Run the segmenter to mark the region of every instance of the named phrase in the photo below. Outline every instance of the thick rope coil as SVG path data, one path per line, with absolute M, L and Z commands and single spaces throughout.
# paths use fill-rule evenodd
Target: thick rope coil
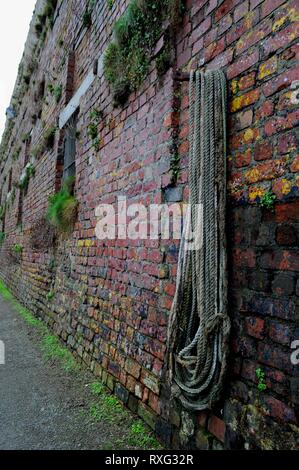
M 225 237 L 226 163 L 226 106 L 227 100 L 226 81 L 222 71 L 210 71 L 205 74 L 198 72 L 191 72 L 189 93 L 190 107 L 190 135 L 189 180 L 190 190 L 189 205 L 191 209 L 188 213 L 185 221 L 179 255 L 176 291 L 169 320 L 168 337 L 169 365 L 169 379 L 175 395 L 179 397 L 185 408 L 192 410 L 199 410 L 210 408 L 220 397 L 226 369 L 230 323 L 227 313 L 226 258 Z M 192 249 L 186 247 L 191 238 L 188 229 L 201 230 L 202 244 L 200 248 Z M 199 225 L 198 205 L 202 205 L 203 224 Z

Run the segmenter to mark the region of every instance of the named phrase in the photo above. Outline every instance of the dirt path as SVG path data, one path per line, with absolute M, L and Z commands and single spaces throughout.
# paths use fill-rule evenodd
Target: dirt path
M 109 409 L 107 400 L 101 399 L 105 406 L 97 405 L 97 398 L 92 393 L 90 385 L 96 380 L 90 374 L 83 371 L 71 372 L 66 372 L 57 364 L 46 360 L 43 354 L 36 335 L 20 316 L 10 301 L 3 299 L 0 295 L 0 338 L 5 344 L 6 360 L 4 365 L 0 365 L 0 449 L 79 449 L 142 448 L 138 444 L 139 434 L 142 427 L 133 415 L 127 416 L 128 412 L 119 407 L 119 415 L 113 415 L 113 419 L 109 418 Z M 132 431 L 132 425 L 135 430 L 135 443 Z M 124 444 L 129 441 L 127 436 L 131 436 L 131 444 Z

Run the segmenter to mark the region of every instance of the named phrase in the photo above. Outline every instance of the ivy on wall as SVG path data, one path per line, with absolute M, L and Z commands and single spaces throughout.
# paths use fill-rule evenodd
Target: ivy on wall
M 143 0 L 131 0 L 131 1 L 126 11 L 114 25 L 114 41 L 108 45 L 104 58 L 104 74 L 111 86 L 113 93 L 115 104 L 123 104 L 131 92 L 137 89 L 146 78 L 156 44 L 165 29 L 164 24 L 166 20 L 170 20 L 170 29 L 174 31 L 181 18 L 183 4 L 182 0 L 154 0 L 150 2 Z M 161 73 L 163 73 L 165 65 L 170 66 L 169 55 L 167 51 L 171 37 L 157 59 Z

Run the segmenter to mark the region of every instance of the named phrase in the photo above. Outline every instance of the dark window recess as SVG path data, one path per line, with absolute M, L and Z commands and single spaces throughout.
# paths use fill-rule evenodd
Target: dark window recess
M 75 159 L 76 155 L 76 143 L 77 121 L 77 114 L 71 118 L 65 127 L 64 150 L 63 173 L 63 179 L 71 177 L 75 177 L 76 171 Z

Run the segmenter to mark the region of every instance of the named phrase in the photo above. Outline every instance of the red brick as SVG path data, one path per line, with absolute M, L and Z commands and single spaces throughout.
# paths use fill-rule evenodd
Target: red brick
M 213 415 L 209 418 L 208 427 L 208 431 L 212 434 L 219 440 L 222 442 L 224 442 L 226 426 L 224 422 L 224 421 Z
M 199 426 L 203 428 L 205 428 L 207 423 L 208 415 L 209 414 L 205 411 L 200 411 L 197 416 L 197 421 Z
M 295 245 L 297 240 L 296 233 L 294 227 L 288 224 L 282 224 L 277 227 L 276 232 L 276 241 L 278 245 L 286 245 L 290 246 Z
M 253 116 L 253 112 L 251 108 L 246 110 L 238 113 L 234 115 L 233 120 L 233 128 L 237 130 L 241 130 L 246 128 L 250 126 L 252 123 Z
M 284 345 L 290 345 L 291 340 L 292 336 L 292 333 L 290 329 L 287 325 L 284 325 L 277 321 L 270 321 L 269 324 L 269 328 L 268 333 L 271 340 L 277 343 Z
M 247 267 L 254 268 L 256 265 L 256 255 L 254 251 L 249 249 L 240 249 L 238 248 L 234 250 L 233 255 L 234 264 L 239 267 Z
M 299 26 L 298 22 L 289 25 L 283 30 L 275 33 L 274 37 L 271 37 L 263 42 L 262 46 L 266 55 L 276 51 L 286 46 L 291 42 L 298 37 L 299 33 Z
M 299 172 L 299 155 L 297 155 L 293 160 L 290 167 L 291 172 Z
M 267 252 L 263 254 L 260 260 L 260 264 L 262 268 L 271 269 L 278 269 L 284 271 L 295 271 L 299 270 L 299 253 L 295 251 L 290 251 L 284 250 L 286 251 Z
M 247 334 L 254 337 L 259 339 L 263 339 L 264 337 L 265 324 L 265 320 L 255 317 L 247 317 L 245 320 L 245 327 Z
M 254 158 L 256 161 L 260 161 L 265 160 L 272 158 L 273 152 L 272 144 L 271 143 L 266 141 L 266 142 L 257 143 L 255 146 L 254 153 Z
M 264 408 L 269 416 L 273 418 L 283 424 L 286 423 L 297 423 L 296 416 L 294 410 L 289 407 L 281 401 L 273 397 L 267 397 L 264 402 Z
M 238 168 L 244 167 L 249 165 L 251 161 L 251 149 L 247 149 L 247 150 L 240 153 L 236 154 L 235 159 L 235 166 Z
M 249 0 L 244 0 L 246 1 L 242 1 L 242 3 L 235 8 L 234 13 L 234 22 L 236 22 L 238 21 L 245 16 L 249 9 Z
M 223 38 L 218 41 L 216 41 L 212 43 L 205 49 L 204 56 L 205 62 L 208 62 L 221 53 L 225 48 L 225 39 Z
M 228 67 L 227 74 L 228 79 L 231 79 L 239 75 L 246 70 L 258 62 L 259 58 L 259 53 L 258 49 L 255 49 L 254 51 L 246 56 L 243 56 L 232 64 L 232 65 Z
M 278 137 L 278 150 L 279 154 L 285 154 L 297 149 L 298 141 L 296 134 L 292 133 L 288 133 Z
M 189 44 L 191 45 L 195 43 L 200 37 L 208 31 L 211 26 L 211 17 L 207 17 L 201 24 L 194 29 L 189 40 Z
M 299 66 L 295 67 L 295 68 L 288 70 L 282 74 L 272 79 L 263 87 L 263 91 L 264 95 L 268 97 L 277 92 L 289 86 L 293 81 L 298 80 L 299 80 Z
M 276 220 L 278 223 L 285 222 L 298 222 L 299 216 L 299 201 L 295 201 L 291 202 L 282 204 L 277 204 L 275 208 L 275 216 Z
M 290 129 L 298 125 L 299 121 L 299 110 L 297 110 L 290 113 L 285 117 L 278 117 L 274 118 L 271 120 L 267 121 L 267 122 L 264 129 L 267 136 L 271 136 L 276 133 L 280 132 L 284 130 Z
M 254 71 L 250 73 L 248 73 L 239 79 L 238 86 L 239 90 L 242 91 L 251 87 L 255 84 L 255 77 L 256 73 Z
M 234 0 L 225 0 L 220 7 L 216 10 L 215 15 L 215 19 L 217 22 L 231 10 L 234 6 Z
M 236 55 L 239 55 L 254 45 L 258 43 L 268 35 L 271 33 L 271 22 L 267 20 L 256 28 L 251 30 L 246 34 L 242 36 L 241 37 L 236 46 Z
M 256 121 L 260 121 L 260 120 L 270 116 L 273 114 L 274 106 L 273 102 L 269 100 L 265 101 L 264 101 L 262 105 L 257 109 L 255 113 Z
M 261 12 L 261 16 L 262 18 L 268 15 L 273 11 L 276 9 L 286 1 L 284 0 L 265 0 L 262 6 Z
M 260 95 L 260 91 L 259 89 L 255 89 L 253 90 L 248 92 L 240 96 L 236 97 L 231 101 L 230 106 L 230 111 L 233 112 L 237 111 L 256 102 L 258 99 Z

